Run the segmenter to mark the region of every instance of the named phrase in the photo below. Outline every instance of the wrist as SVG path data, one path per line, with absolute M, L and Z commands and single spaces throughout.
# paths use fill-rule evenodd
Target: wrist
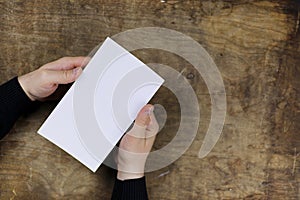
M 32 96 L 27 86 L 26 79 L 24 76 L 25 75 L 21 76 L 18 77 L 18 81 L 21 87 L 26 95 L 31 101 L 35 101 L 36 100 L 33 95 Z
M 118 171 L 117 175 L 117 179 L 123 181 L 125 180 L 136 179 L 144 177 L 144 173 L 129 173 L 121 171 Z

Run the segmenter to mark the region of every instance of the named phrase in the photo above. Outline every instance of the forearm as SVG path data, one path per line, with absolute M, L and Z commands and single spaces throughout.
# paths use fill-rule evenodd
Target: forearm
M 34 104 L 27 96 L 21 87 L 18 81 L 17 77 L 15 77 L 7 82 L 0 86 L 0 139 L 4 137 L 9 131 L 12 127 L 21 114 L 25 112 L 33 106 Z
M 147 200 L 148 198 L 147 192 L 146 185 L 145 177 L 142 177 L 142 178 L 126 180 L 123 181 L 116 179 L 113 191 L 112 198 L 110 199 L 115 200 Z

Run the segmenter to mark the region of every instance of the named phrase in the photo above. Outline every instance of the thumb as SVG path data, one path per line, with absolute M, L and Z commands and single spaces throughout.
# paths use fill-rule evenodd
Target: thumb
M 141 109 L 137 116 L 134 124 L 132 128 L 128 133 L 128 134 L 137 138 L 146 138 L 146 134 L 145 136 L 147 126 L 149 125 L 151 119 L 150 118 L 150 112 L 151 114 L 154 107 L 152 106 L 154 105 L 148 104 Z
M 67 84 L 75 81 L 79 76 L 82 72 L 82 71 L 81 67 L 79 67 L 69 70 L 46 70 L 46 76 L 44 80 L 48 81 L 47 82 L 47 83 L 58 84 Z
M 159 126 L 155 116 L 153 112 L 151 112 L 150 115 L 150 122 L 147 127 L 146 129 L 146 133 L 147 137 L 151 137 L 156 135 L 157 134 L 159 130 Z
M 152 112 L 154 108 L 153 105 L 149 104 L 148 104 L 144 106 L 140 111 L 137 116 L 136 121 L 135 119 L 135 124 L 137 124 L 137 125 L 145 127 L 149 125 L 150 121 L 150 115 Z

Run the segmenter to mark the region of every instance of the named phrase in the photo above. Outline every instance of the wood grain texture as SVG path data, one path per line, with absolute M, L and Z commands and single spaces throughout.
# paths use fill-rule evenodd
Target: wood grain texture
M 63 56 L 86 55 L 106 37 L 133 28 L 155 26 L 170 28 L 190 36 L 204 46 L 216 63 L 223 77 L 227 95 L 227 115 L 222 136 L 213 151 L 204 159 L 199 159 L 197 155 L 210 121 L 211 109 L 210 97 L 203 79 L 189 63 L 170 53 L 153 50 L 145 50 L 134 52 L 142 61 L 164 63 L 174 68 L 185 76 L 197 94 L 201 111 L 201 119 L 199 131 L 193 143 L 180 159 L 163 169 L 147 174 L 147 183 L 150 199 L 300 199 L 300 163 L 299 159 L 300 139 L 299 93 L 300 79 L 300 54 L 299 1 L 275 0 L 258 1 L 254 0 L 226 0 L 176 1 L 145 0 L 125 1 L 73 0 L 0 0 L 0 82 L 3 83 L 14 76 L 29 72 L 48 62 Z M 19 120 L 7 137 L 0 141 L 0 199 L 110 199 L 115 173 L 104 165 L 94 174 L 66 153 L 36 134 L 36 131 L 54 107 L 54 103 L 46 103 L 37 110 Z M 152 101 L 164 105 L 168 113 L 168 117 L 165 127 L 159 134 L 154 148 L 158 149 L 169 143 L 175 135 L 180 123 L 180 108 L 174 95 L 163 87 Z

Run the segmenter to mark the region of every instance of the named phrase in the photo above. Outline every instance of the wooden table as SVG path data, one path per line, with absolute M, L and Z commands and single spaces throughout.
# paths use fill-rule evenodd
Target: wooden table
M 92 49 L 107 37 L 129 29 L 153 26 L 173 29 L 190 36 L 204 47 L 212 57 L 220 70 L 225 85 L 227 97 L 227 114 L 223 132 L 219 141 L 211 153 L 203 159 L 199 159 L 197 155 L 210 121 L 211 109 L 210 96 L 202 77 L 192 66 L 181 58 L 172 54 L 155 50 L 142 50 L 133 52 L 145 62 L 155 62 L 167 64 L 182 74 L 193 88 L 199 101 L 201 115 L 198 133 L 192 144 L 180 159 L 165 168 L 147 174 L 147 188 L 151 199 L 300 199 L 299 151 L 300 147 L 299 87 L 300 83 L 300 31 L 299 24 L 300 14 L 299 1 L 277 0 L 270 1 L 238 0 L 234 1 L 224 0 L 181 1 L 177 0 L 142 0 L 128 1 L 70 0 L 66 1 L 52 0 L 0 0 L 0 79 L 2 83 L 13 77 L 33 70 L 46 63 L 63 56 L 87 55 Z M 7 137 L 0 142 L 0 199 L 110 199 L 115 176 L 113 169 L 103 166 L 94 174 L 66 153 L 37 134 L 36 131 L 54 107 L 56 103 L 45 103 L 36 111 L 19 119 Z M 152 102 L 164 105 L 168 113 L 168 118 L 164 128 L 159 134 L 153 149 L 161 148 L 170 142 L 177 132 L 180 120 L 180 108 L 174 95 L 167 89 L 162 88 Z

